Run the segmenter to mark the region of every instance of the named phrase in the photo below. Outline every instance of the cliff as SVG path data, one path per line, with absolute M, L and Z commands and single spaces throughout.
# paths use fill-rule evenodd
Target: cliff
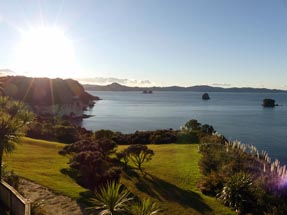
M 44 112 L 41 111 L 45 109 L 44 113 L 54 113 L 57 111 L 62 115 L 74 115 L 79 117 L 87 106 L 92 105 L 94 100 L 99 100 L 99 97 L 92 96 L 85 91 L 82 85 L 78 82 L 74 80 L 70 79 L 62 79 L 36 78 L 32 78 L 21 76 L 7 76 L 5 77 L 0 77 L 0 81 L 5 95 L 12 97 L 14 99 L 22 101 L 30 105 L 37 112 L 42 113 Z M 77 106 L 77 113 L 73 112 L 74 106 Z M 66 108 L 69 107 L 69 110 Z

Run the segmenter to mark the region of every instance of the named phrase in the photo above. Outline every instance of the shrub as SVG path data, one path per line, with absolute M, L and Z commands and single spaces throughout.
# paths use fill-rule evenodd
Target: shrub
M 207 195 L 215 196 L 222 191 L 223 186 L 224 182 L 224 178 L 222 175 L 218 174 L 213 171 L 212 170 L 210 174 L 205 176 L 201 179 L 199 183 L 199 187 L 202 193 L 206 194 Z
M 243 173 L 239 173 L 232 176 L 227 182 L 224 186 L 222 191 L 218 195 L 218 199 L 219 199 L 226 205 L 234 209 L 240 214 L 245 213 L 243 212 L 248 212 L 248 209 L 252 208 L 252 203 L 256 202 L 254 199 L 253 188 L 253 184 L 251 178 L 247 175 Z
M 121 185 L 114 181 L 112 182 L 108 182 L 104 185 L 103 185 L 99 188 L 98 192 L 95 193 L 95 198 L 92 198 L 91 201 L 94 205 L 91 209 L 95 209 L 99 211 L 98 215 L 99 214 L 106 215 L 118 215 L 127 212 L 127 203 L 133 199 L 133 198 L 130 197 L 130 192 L 125 188 Z
M 132 206 L 130 211 L 132 215 L 151 215 L 158 214 L 160 211 L 160 209 L 158 205 L 154 202 L 153 202 L 148 198 L 149 199 L 144 199 L 144 200 L 137 203 L 138 204 L 132 205 Z
M 115 151 L 116 146 L 117 146 L 115 142 L 109 139 L 99 139 L 94 141 L 88 140 L 79 141 L 75 143 L 68 145 L 62 149 L 59 153 L 63 155 L 67 155 L 71 156 L 69 164 L 72 169 L 73 175 L 78 183 L 84 187 L 94 190 L 97 189 L 108 181 L 118 181 L 120 177 L 120 169 L 114 158 L 112 158 Z
M 96 139 L 107 138 L 105 139 L 110 139 L 114 136 L 114 132 L 110 130 L 106 130 L 102 129 L 101 130 L 95 131 L 95 135 Z

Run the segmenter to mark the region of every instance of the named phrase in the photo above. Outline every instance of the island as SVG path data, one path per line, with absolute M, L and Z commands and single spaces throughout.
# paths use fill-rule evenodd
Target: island
M 152 94 L 154 92 L 151 90 L 145 90 L 141 93 L 146 94 Z
M 210 98 L 208 93 L 204 93 L 202 96 L 202 100 L 209 100 Z
M 273 99 L 265 98 L 263 101 L 262 106 L 265 107 L 274 107 L 278 105 L 275 104 L 275 100 Z

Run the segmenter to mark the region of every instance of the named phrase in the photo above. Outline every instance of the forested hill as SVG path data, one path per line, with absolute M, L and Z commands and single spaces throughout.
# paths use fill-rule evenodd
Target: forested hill
M 271 89 L 263 88 L 251 88 L 247 87 L 243 88 L 234 88 L 236 87 L 231 88 L 213 87 L 205 85 L 194 86 L 186 87 L 173 86 L 167 87 L 130 87 L 118 84 L 119 83 L 111 83 L 113 84 L 105 85 L 106 86 L 98 85 L 88 85 L 90 84 L 83 85 L 85 89 L 85 90 L 96 91 L 142 91 L 146 90 L 157 91 L 181 91 L 202 92 L 245 92 L 264 93 L 283 92 L 287 92 L 286 90 Z
M 6 76 L 4 77 L 0 77 L 0 83 L 5 95 L 10 96 L 15 99 L 31 104 L 36 105 L 66 104 L 72 103 L 73 99 L 78 99 L 84 104 L 88 104 L 92 100 L 96 100 L 100 98 L 88 94 L 80 83 L 74 80 L 70 79 L 65 79 L 33 78 L 21 76 Z

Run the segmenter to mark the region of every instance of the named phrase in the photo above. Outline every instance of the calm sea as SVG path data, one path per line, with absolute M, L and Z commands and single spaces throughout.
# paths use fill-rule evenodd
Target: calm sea
M 190 119 L 196 119 L 203 124 L 211 124 L 220 133 L 233 140 L 239 140 L 243 143 L 255 145 L 258 149 L 267 151 L 272 158 L 277 158 L 287 164 L 287 93 L 209 93 L 211 99 L 204 102 L 201 98 L 202 93 L 190 92 L 155 92 L 152 94 L 143 94 L 140 92 L 110 92 L 90 91 L 91 94 L 100 96 L 103 100 L 97 102 L 93 108 L 86 113 L 94 116 L 83 120 L 82 125 L 86 128 L 91 130 L 108 129 L 128 133 L 140 130 L 169 129 L 168 128 L 178 129 Z M 261 105 L 263 98 L 273 98 L 280 106 L 273 108 L 263 108 Z

